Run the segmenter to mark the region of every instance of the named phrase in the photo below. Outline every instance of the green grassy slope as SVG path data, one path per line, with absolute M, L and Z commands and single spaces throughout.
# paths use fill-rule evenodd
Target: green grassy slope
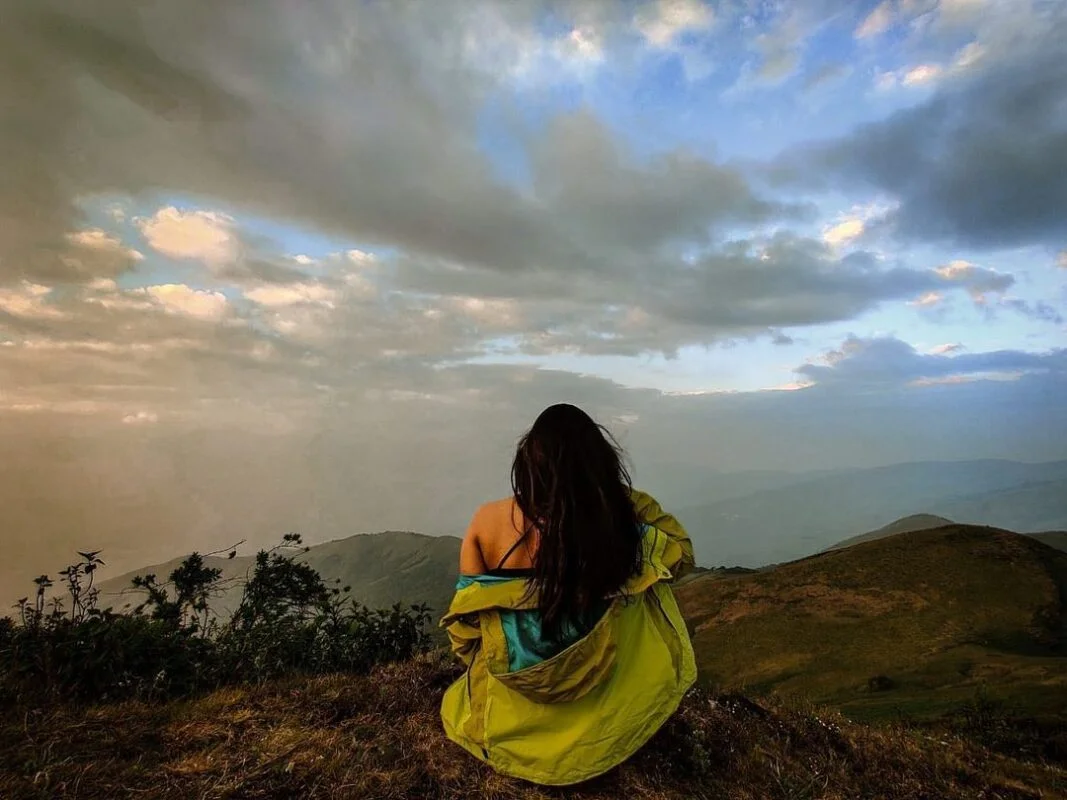
M 735 577 L 699 578 L 678 588 L 679 599 L 690 622 L 703 680 L 720 687 L 802 694 L 866 717 L 894 714 L 898 708 L 914 713 L 935 713 L 970 697 L 984 683 L 997 695 L 1033 710 L 1067 712 L 1067 555 L 1032 538 L 994 529 L 955 525 L 934 530 L 898 535 L 815 556 L 769 570 Z M 868 692 L 869 678 L 887 675 L 896 686 L 888 691 Z

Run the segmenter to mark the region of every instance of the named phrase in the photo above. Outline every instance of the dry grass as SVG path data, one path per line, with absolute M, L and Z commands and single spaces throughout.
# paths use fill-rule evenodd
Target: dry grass
M 245 689 L 227 689 L 196 700 L 165 705 L 129 704 L 85 710 L 63 709 L 12 716 L 0 723 L 0 798 L 363 798 L 370 800 L 393 798 L 721 798 L 761 800 L 768 798 L 1067 798 L 1067 773 L 1061 769 L 1006 759 L 961 741 L 935 739 L 904 729 L 870 729 L 803 709 L 758 705 L 743 698 L 693 692 L 675 718 L 628 764 L 582 787 L 550 791 L 496 775 L 445 739 L 437 717 L 441 693 L 458 672 L 438 655 L 384 668 L 368 677 L 338 676 Z

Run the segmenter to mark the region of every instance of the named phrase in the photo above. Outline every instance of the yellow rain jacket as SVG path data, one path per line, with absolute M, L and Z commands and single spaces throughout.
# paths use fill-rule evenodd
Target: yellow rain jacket
M 692 545 L 682 526 L 647 494 L 634 491 L 634 503 L 644 523 L 644 568 L 618 595 L 608 599 L 607 610 L 590 631 L 557 654 L 543 660 L 522 651 L 523 617 L 536 612 L 537 598 L 526 598 L 525 578 L 463 576 L 442 626 L 447 630 L 454 654 L 467 666 L 467 672 L 446 691 L 440 712 L 448 737 L 502 773 L 540 784 L 567 785 L 590 779 L 620 764 L 641 747 L 672 714 L 697 676 L 694 655 L 682 615 L 667 582 L 680 576 L 694 564 Z

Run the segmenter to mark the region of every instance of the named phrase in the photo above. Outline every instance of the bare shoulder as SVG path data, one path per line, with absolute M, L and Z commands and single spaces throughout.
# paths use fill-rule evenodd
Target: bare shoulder
M 509 497 L 487 502 L 479 506 L 474 513 L 467 534 L 481 541 L 498 539 L 503 529 L 510 527 L 515 515 L 515 504 L 513 498 Z
M 505 519 L 511 514 L 514 504 L 513 498 L 509 497 L 483 503 L 477 508 L 473 516 L 473 521 L 493 521 L 504 518 Z

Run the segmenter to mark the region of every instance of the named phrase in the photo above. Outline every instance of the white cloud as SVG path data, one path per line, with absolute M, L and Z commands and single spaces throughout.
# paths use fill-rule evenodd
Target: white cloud
M 987 302 L 987 294 L 1004 294 L 1013 284 L 1015 279 L 1012 275 L 994 270 L 982 268 L 967 260 L 957 259 L 935 269 L 935 273 L 945 280 L 955 283 L 966 285 L 968 293 L 976 304 L 983 305 Z
M 986 47 L 977 41 L 974 41 L 961 48 L 956 54 L 953 59 L 952 66 L 955 71 L 962 71 L 970 68 L 982 60 L 986 54 Z
M 854 33 L 855 38 L 862 39 L 880 35 L 890 27 L 893 21 L 893 13 L 891 0 L 883 0 L 863 21 L 857 28 Z
M 878 91 L 887 91 L 895 88 L 898 84 L 898 77 L 896 73 L 891 71 L 879 71 L 875 73 L 874 84 L 874 88 Z
M 935 355 L 946 355 L 962 351 L 966 348 L 960 343 L 947 343 L 935 346 L 929 350 L 929 353 Z
M 904 68 L 894 71 L 876 71 L 874 79 L 874 88 L 878 91 L 887 91 L 902 87 L 915 88 L 932 85 L 944 75 L 944 70 L 939 64 L 929 63 Z
M 130 425 L 138 425 L 153 424 L 159 422 L 159 415 L 154 412 L 142 410 L 123 416 L 122 423 Z
M 95 292 L 112 292 L 117 291 L 117 284 L 115 280 L 108 278 L 95 278 L 86 285 L 86 289 Z
M 862 235 L 865 230 L 865 223 L 861 218 L 852 217 L 823 229 L 822 240 L 831 246 L 836 247 L 853 240 Z
M 657 2 L 647 5 L 638 11 L 634 19 L 634 25 L 648 43 L 656 47 L 665 48 L 674 44 L 678 36 L 690 30 L 701 30 L 709 28 L 714 21 L 714 14 L 711 8 L 699 0 L 657 0 Z
M 467 59 L 482 72 L 496 80 L 503 78 L 525 88 L 538 87 L 561 81 L 582 80 L 605 59 L 603 35 L 598 26 L 591 24 L 578 24 L 560 36 L 546 36 L 527 19 L 518 21 L 512 14 L 513 5 L 483 7 L 474 12 L 475 24 L 464 33 L 462 48 Z
M 515 301 L 508 299 L 486 299 L 475 297 L 462 297 L 453 299 L 449 304 L 452 308 L 475 322 L 499 328 L 507 329 L 516 327 L 520 320 L 518 305 Z
M 908 305 L 924 308 L 934 307 L 939 305 L 943 302 L 944 296 L 939 292 L 931 291 L 923 294 L 914 300 L 908 302 Z
M 601 62 L 604 58 L 604 43 L 602 35 L 595 29 L 590 26 L 580 26 L 573 29 L 556 44 L 562 57 L 591 62 Z
M 943 71 L 941 66 L 932 63 L 919 65 L 905 71 L 900 80 L 904 86 L 919 86 L 931 83 L 937 80 L 941 75 Z
M 245 296 L 257 304 L 270 308 L 281 308 L 302 304 L 319 305 L 329 308 L 333 308 L 338 298 L 338 292 L 334 289 L 321 283 L 309 282 L 278 285 L 265 285 L 246 291 Z
M 183 211 L 171 206 L 159 209 L 151 218 L 138 218 L 137 225 L 148 242 L 155 250 L 171 258 L 200 260 L 212 266 L 221 266 L 233 260 L 238 252 L 238 242 L 232 218 L 219 212 L 200 210 Z
M 26 319 L 62 319 L 66 315 L 60 310 L 46 301 L 51 291 L 50 287 L 39 284 L 23 281 L 20 285 L 14 288 L 0 287 L 0 311 L 15 317 Z
M 144 260 L 143 254 L 136 250 L 125 246 L 119 238 L 101 229 L 93 228 L 83 230 L 68 234 L 68 241 L 83 248 L 99 251 L 103 253 L 126 257 L 134 261 Z
M 344 254 L 348 261 L 356 265 L 368 267 L 374 265 L 377 261 L 377 256 L 372 253 L 367 252 L 357 249 L 350 249 Z
M 225 317 L 229 309 L 229 304 L 226 297 L 218 292 L 193 289 L 185 284 L 164 284 L 145 287 L 142 291 L 168 313 L 206 321 L 218 321 Z
M 1063 269 L 1067 269 L 1067 248 L 1058 253 L 1056 264 L 1059 268 Z

